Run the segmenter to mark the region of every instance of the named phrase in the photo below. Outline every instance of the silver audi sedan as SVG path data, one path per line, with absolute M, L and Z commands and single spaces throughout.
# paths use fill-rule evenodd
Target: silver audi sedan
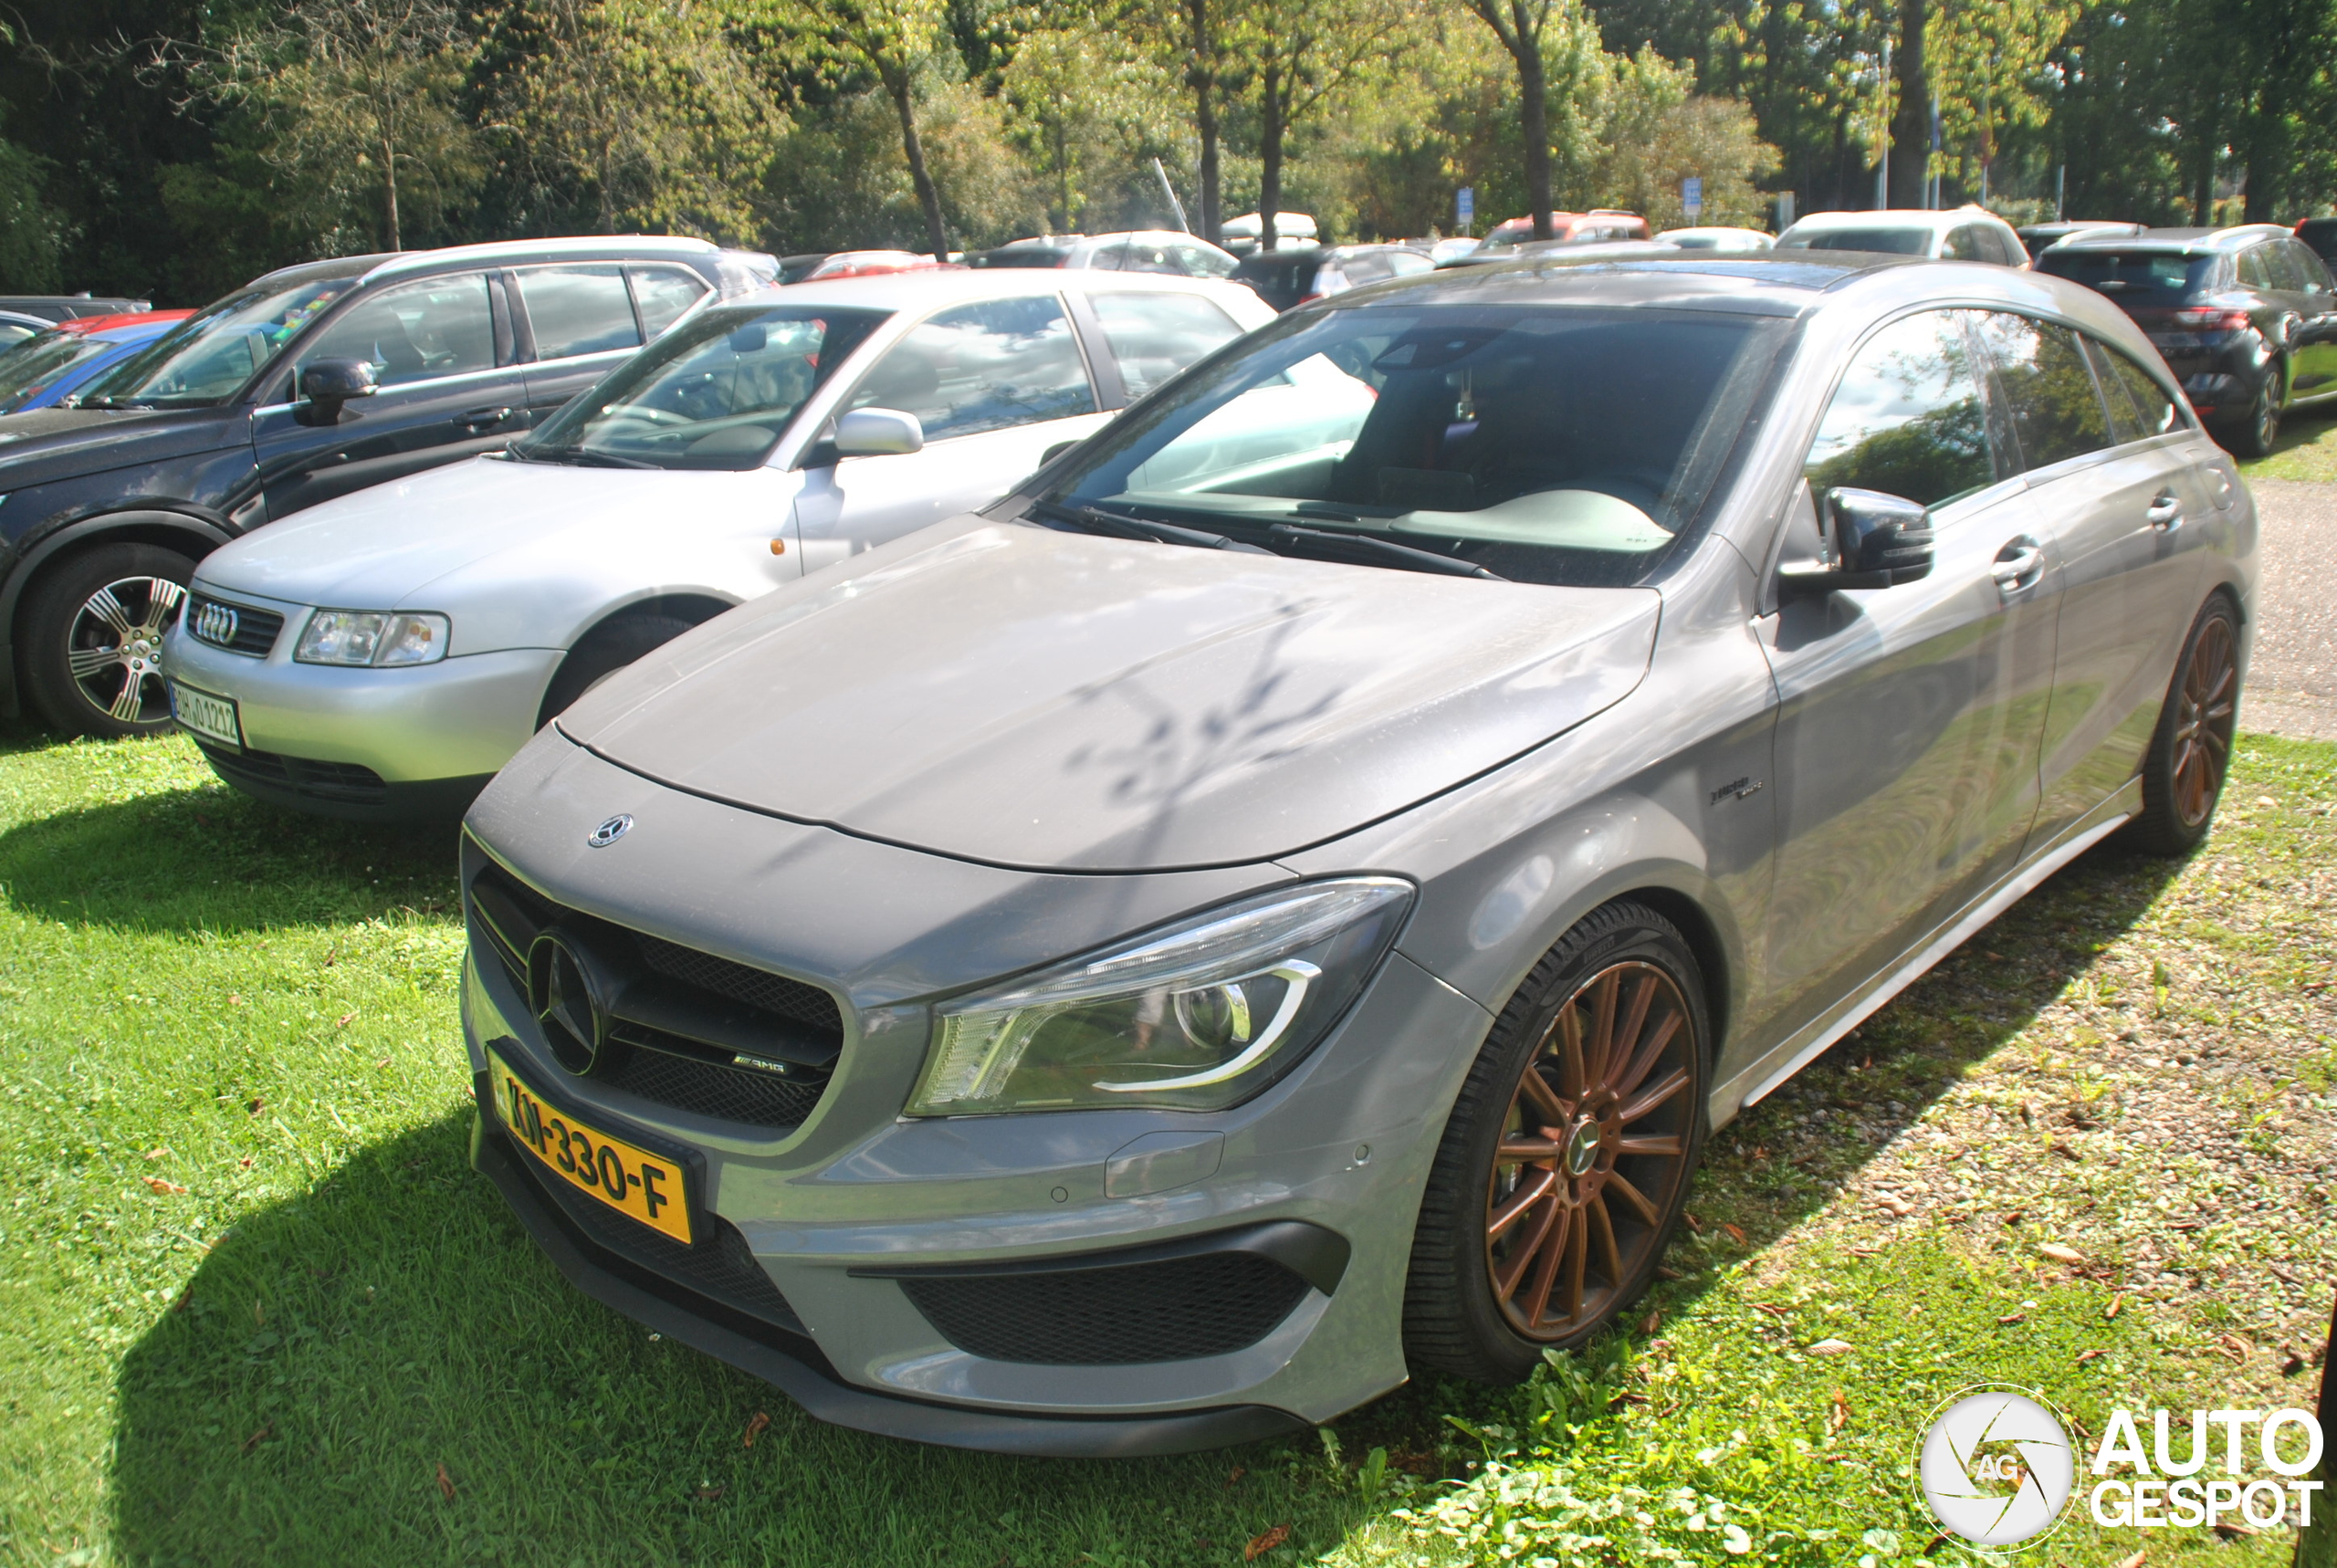
M 2180 854 L 2206 833 L 2223 781 L 2255 602 L 2257 523 L 2249 497 L 2124 314 L 2089 291 L 2011 268 L 1835 253 L 1513 263 L 1374 287 L 1294 312 L 1217 353 L 990 507 L 900 539 L 680 637 L 581 701 L 526 747 L 470 811 L 461 856 L 471 944 L 462 1008 L 479 1107 L 474 1159 L 578 1287 L 658 1330 L 772 1381 L 825 1419 L 938 1443 L 1048 1454 L 1134 1454 L 1226 1443 L 1334 1416 L 1427 1369 L 1511 1381 L 1625 1312 L 1657 1270 L 1711 1131 L 1755 1103 L 2051 872 L 2115 832 L 2142 851 Z

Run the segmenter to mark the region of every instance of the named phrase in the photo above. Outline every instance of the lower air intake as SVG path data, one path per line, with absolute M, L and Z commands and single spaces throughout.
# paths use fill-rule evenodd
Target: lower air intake
M 1220 1252 L 1105 1268 L 971 1277 L 930 1275 L 900 1278 L 901 1288 L 937 1331 L 956 1347 L 989 1360 L 1062 1365 L 1137 1364 L 1202 1358 L 1242 1350 L 1264 1338 L 1290 1314 L 1308 1291 L 1308 1281 L 1273 1259 L 1248 1252 Z

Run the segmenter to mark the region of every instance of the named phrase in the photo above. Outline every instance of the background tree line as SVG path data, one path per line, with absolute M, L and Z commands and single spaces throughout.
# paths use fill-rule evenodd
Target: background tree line
M 1678 223 L 1681 176 L 1703 176 L 1706 222 L 1761 222 L 1783 190 L 1804 210 L 1872 204 L 1886 145 L 1894 204 L 1918 204 L 1934 174 L 1947 204 L 1982 195 L 2016 216 L 2048 209 L 2061 180 L 2070 212 L 2166 222 L 2320 211 L 2337 189 L 2337 0 L 40 0 L 0 14 L 0 291 L 84 287 L 196 303 L 270 267 L 313 256 L 509 235 L 644 231 L 696 234 L 782 253 L 863 246 L 969 247 L 1034 233 L 1174 225 L 1157 159 L 1197 233 L 1255 207 L 1309 212 L 1345 238 L 1451 233 L 1455 187 L 1474 186 L 1481 224 L 1527 212 L 1538 188 L 1560 209 L 1614 204 Z

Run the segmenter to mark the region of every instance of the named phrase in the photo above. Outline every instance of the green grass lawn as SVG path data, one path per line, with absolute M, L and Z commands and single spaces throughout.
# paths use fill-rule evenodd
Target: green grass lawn
M 2181 868 L 2098 852 L 2055 879 L 1797 1082 L 1717 1138 L 1669 1280 L 1631 1325 L 1515 1396 L 1440 1383 L 1409 1388 L 1315 1436 L 1222 1453 L 1129 1463 L 1020 1461 L 928 1449 L 820 1427 L 770 1389 L 613 1314 L 570 1290 L 464 1162 L 469 1108 L 455 1010 L 461 951 L 450 833 L 353 830 L 292 820 L 224 790 L 183 741 L 57 746 L 20 727 L 0 734 L 0 1560 L 30 1564 L 422 1563 L 1081 1565 L 1525 1562 L 1588 1551 L 1609 1561 L 1893 1564 L 1971 1561 L 1937 1540 L 1909 1479 L 1916 1425 L 1944 1394 L 1981 1379 L 2038 1385 L 2096 1433 L 2109 1405 L 2311 1404 L 2311 1326 L 2337 1286 L 2332 1129 L 2337 1027 L 2325 959 L 2337 935 L 2337 748 L 2251 739 L 2211 847 Z M 2073 1520 L 2040 1561 L 2285 1563 L 2286 1541 L 2104 1531 Z
M 2323 412 L 2294 414 L 2286 419 L 2273 452 L 2264 458 L 2239 462 L 2240 472 L 2250 481 L 2263 478 L 2337 483 L 2337 417 Z

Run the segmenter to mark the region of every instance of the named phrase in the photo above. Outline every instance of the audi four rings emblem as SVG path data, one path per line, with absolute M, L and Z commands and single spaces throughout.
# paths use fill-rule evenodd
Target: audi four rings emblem
M 634 820 L 630 814 L 619 813 L 609 817 L 588 834 L 587 842 L 592 848 L 606 847 L 625 834 L 633 824 Z
M 194 629 L 195 632 L 205 641 L 223 645 L 231 644 L 239 630 L 239 616 L 235 609 L 213 601 L 203 606 Z

